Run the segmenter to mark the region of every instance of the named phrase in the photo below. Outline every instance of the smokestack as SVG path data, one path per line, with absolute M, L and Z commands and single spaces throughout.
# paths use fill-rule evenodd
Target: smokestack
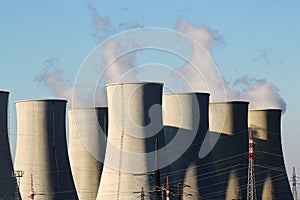
M 68 110 L 69 130 L 69 155 L 71 168 L 78 196 L 80 200 L 87 200 L 96 199 L 100 181 L 102 172 L 104 158 L 106 146 L 106 140 L 108 120 L 107 116 L 108 112 L 107 108 L 101 107 L 102 108 L 72 109 Z
M 248 112 L 248 102 L 242 102 L 237 101 L 233 102 L 229 102 L 209 103 L 209 124 L 210 134 L 214 139 L 216 135 L 219 135 L 218 140 L 211 152 L 214 160 L 214 164 L 216 169 L 219 180 L 216 186 L 220 186 L 220 191 L 208 196 L 207 198 L 213 199 L 217 197 L 228 200 L 237 199 L 241 199 L 246 197 L 247 175 L 247 160 L 246 156 L 248 151 L 248 126 L 247 122 Z
M 9 92 L 1 91 L 0 92 L 0 155 L 1 153 L 0 160 L 0 167 L 1 165 L 0 174 L 0 199 L 6 199 L 10 200 L 17 199 L 19 198 L 19 194 L 18 189 L 14 175 L 11 154 L 9 146 L 8 131 L 8 119 L 7 121 L 8 115 L 7 109 L 8 107 L 8 100 Z
M 255 164 L 256 183 L 257 199 L 265 198 L 273 199 L 274 196 L 277 199 L 293 199 L 290 187 L 288 178 L 286 173 L 283 154 L 282 150 L 281 139 L 281 109 L 267 109 L 265 110 L 249 110 L 249 119 L 248 123 L 250 128 L 253 130 L 254 145 L 254 151 L 256 155 Z
M 22 199 L 27 199 L 31 191 L 31 173 L 34 178 L 34 182 L 33 184 L 35 195 L 35 199 L 60 200 L 71 199 L 78 200 L 71 172 L 67 150 L 66 139 L 65 124 L 66 100 L 51 100 L 32 100 L 16 101 L 17 120 L 17 141 L 15 163 L 15 168 L 24 171 L 24 175 L 21 181 L 20 190 Z
M 124 200 L 135 199 L 144 192 L 148 195 L 150 190 L 154 190 L 154 178 L 151 174 L 160 165 L 160 154 L 155 151 L 155 142 L 158 137 L 160 145 L 162 142 L 162 110 L 161 106 L 162 102 L 162 84 L 158 83 L 114 83 L 106 85 L 108 100 L 108 110 L 109 122 L 107 146 L 105 156 L 105 160 L 101 179 L 97 197 L 97 200 L 113 199 L 120 200 Z
M 165 140 L 169 147 L 167 150 L 170 163 L 170 178 L 174 184 L 178 184 L 182 187 L 178 192 L 182 199 L 197 199 L 205 194 L 209 193 L 209 190 L 214 191 L 216 187 L 207 187 L 205 186 L 215 184 L 216 180 L 212 180 L 211 178 L 205 177 L 206 172 L 211 176 L 212 169 L 203 165 L 205 161 L 210 163 L 209 157 L 200 160 L 198 156 L 201 145 L 208 130 L 208 110 L 209 94 L 205 93 L 177 93 L 175 94 L 167 94 L 163 95 L 163 104 L 164 114 L 163 119 Z

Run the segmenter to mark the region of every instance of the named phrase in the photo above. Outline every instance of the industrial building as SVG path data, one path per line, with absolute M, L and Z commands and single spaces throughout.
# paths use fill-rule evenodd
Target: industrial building
M 9 143 L 8 132 L 8 102 L 9 92 L 4 91 L 0 91 L 0 199 L 10 200 L 14 200 L 19 198 L 19 193 L 14 171 L 12 160 Z
M 169 175 L 170 183 L 170 188 L 173 188 L 176 192 L 172 195 L 179 199 L 199 199 L 202 195 L 214 192 L 216 188 L 214 185 L 217 181 L 214 171 L 214 166 L 206 164 L 212 161 L 210 155 L 200 160 L 198 155 L 205 136 L 208 131 L 208 114 L 209 94 L 203 93 L 176 93 L 174 94 L 163 94 L 163 107 L 164 113 L 163 118 L 165 142 L 168 146 L 167 150 L 170 163 L 171 163 L 169 167 L 170 172 L 165 172 Z M 168 170 L 161 170 L 164 172 Z
M 272 199 L 276 200 L 289 199 L 293 199 L 287 175 L 285 168 L 284 159 L 281 142 L 281 109 L 267 109 L 265 110 L 249 110 L 249 123 L 248 121 L 249 128 L 251 128 L 253 132 L 253 138 L 255 142 L 254 149 L 255 155 L 254 159 L 255 163 L 254 171 L 255 169 L 255 185 L 256 189 L 257 199 Z
M 153 172 L 159 164 L 160 160 L 159 156 L 155 151 L 156 147 L 157 135 L 160 135 L 159 143 L 163 142 L 162 139 L 162 93 L 163 85 L 159 83 L 116 83 L 106 85 L 108 102 L 108 117 L 109 121 L 107 145 L 103 170 L 98 193 L 97 200 L 113 199 L 116 200 L 133 200 L 142 195 L 147 199 L 150 199 L 151 193 L 155 182 L 151 172 Z
M 219 200 L 245 199 L 249 193 L 249 179 L 253 180 L 253 193 L 257 199 L 293 199 L 285 167 L 281 141 L 281 109 L 248 110 L 249 103 L 241 101 L 219 102 L 209 103 L 209 93 L 179 93 L 163 94 L 163 83 L 140 82 L 138 83 L 111 83 L 106 85 L 107 93 L 108 107 L 84 108 L 72 108 L 68 110 L 69 144 L 67 148 L 66 121 L 66 100 L 53 99 L 37 100 L 24 100 L 16 102 L 17 120 L 17 141 L 14 167 L 10 153 L 8 133 L 8 92 L 0 91 L 0 199 L 71 200 L 125 200 L 142 199 L 169 200 L 192 199 Z M 253 159 L 253 166 L 249 164 L 250 146 Z M 166 189 L 171 196 L 166 198 Z M 168 176 L 167 186 L 165 181 Z
M 71 109 L 67 111 L 68 115 L 69 129 L 69 145 L 68 147 L 70 163 L 75 185 L 78 196 L 80 200 L 94 200 L 96 199 L 101 177 L 105 152 L 108 121 L 108 111 L 107 107 L 103 107 L 99 108 Z
M 51 99 L 47 100 L 25 100 L 16 102 L 17 120 L 17 140 L 15 162 L 15 169 L 25 171 L 20 183 L 20 191 L 22 199 L 26 199 L 34 194 L 34 200 L 74 200 L 78 199 L 71 172 L 67 149 L 65 124 L 66 108 L 66 100 L 58 100 Z
M 211 152 L 218 180 L 215 186 L 220 186 L 219 190 L 214 193 L 202 196 L 205 199 L 224 199 L 228 200 L 237 199 L 242 199 L 246 198 L 248 161 L 246 156 L 248 151 L 248 126 L 247 122 L 248 112 L 248 102 L 243 102 L 236 101 L 232 102 L 227 102 L 209 103 L 209 127 L 210 131 L 209 134 L 215 135 L 219 135 L 219 138 L 214 136 L 213 138 L 218 138 L 216 143 Z

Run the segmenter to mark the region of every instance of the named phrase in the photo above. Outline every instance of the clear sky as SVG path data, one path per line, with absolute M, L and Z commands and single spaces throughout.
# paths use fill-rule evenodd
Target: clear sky
M 282 119 L 282 138 L 286 163 L 289 174 L 293 166 L 300 168 L 299 150 L 300 132 L 298 127 L 300 108 L 299 104 L 300 96 L 298 83 L 300 72 L 300 25 L 300 1 L 273 1 L 269 0 L 261 1 L 214 1 L 178 1 L 93 1 L 28 1 L 24 2 L 12 0 L 8 1 L 0 0 L 0 89 L 10 91 L 10 133 L 13 144 L 16 133 L 15 110 L 14 101 L 22 99 L 47 98 L 57 97 L 49 89 L 35 80 L 47 64 L 47 60 L 54 60 L 54 67 L 62 71 L 64 79 L 72 83 L 82 62 L 99 41 L 105 37 L 137 25 L 175 29 L 178 21 L 183 20 L 195 25 L 207 27 L 223 39 L 212 48 L 211 55 L 223 77 L 231 83 L 244 75 L 257 79 L 265 79 L 276 86 L 287 105 L 287 109 Z M 110 29 L 106 35 L 99 33 L 94 25 L 95 13 L 99 16 L 110 21 Z

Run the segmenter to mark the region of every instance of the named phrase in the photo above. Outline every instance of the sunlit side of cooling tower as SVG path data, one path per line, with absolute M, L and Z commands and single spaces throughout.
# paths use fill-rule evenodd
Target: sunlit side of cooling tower
M 216 190 L 215 183 L 217 181 L 211 172 L 213 171 L 209 165 L 205 165 L 206 162 L 212 162 L 208 157 L 199 160 L 199 151 L 208 130 L 208 110 L 209 94 L 203 93 L 177 93 L 175 94 L 167 94 L 163 95 L 163 108 L 164 112 L 163 119 L 165 140 L 168 148 L 167 149 L 169 160 L 171 162 L 170 166 L 169 180 L 170 178 L 173 187 L 178 187 L 177 192 L 180 199 L 197 199 L 204 195 Z M 176 159 L 174 163 L 172 159 Z
M 15 168 L 24 171 L 24 175 L 21 180 L 20 191 L 22 199 L 27 199 L 31 191 L 31 185 L 32 183 L 35 194 L 34 200 L 40 200 L 44 199 L 51 200 L 74 200 L 78 199 L 75 188 L 71 172 L 67 150 L 65 126 L 66 102 L 65 100 L 25 100 L 25 101 L 16 101 L 17 121 L 17 141 L 15 163 Z
M 277 109 L 269 109 L 265 110 L 249 110 L 249 126 L 253 131 L 254 142 L 255 162 L 255 171 L 256 187 L 257 195 L 258 199 L 293 199 L 291 191 L 285 168 L 284 159 L 282 150 L 281 139 L 281 110 Z
M 205 197 L 211 199 L 224 199 L 228 200 L 237 199 L 246 199 L 247 177 L 247 170 L 248 164 L 246 155 L 248 150 L 248 126 L 247 122 L 248 110 L 248 102 L 231 102 L 209 103 L 209 125 L 210 133 L 214 138 L 218 138 L 216 136 L 220 135 L 212 151 L 212 154 L 219 181 L 215 184 L 221 188 L 213 194 Z
M 117 83 L 106 85 L 108 100 L 108 108 L 109 124 L 107 145 L 103 170 L 98 193 L 97 200 L 113 199 L 116 200 L 136 200 L 143 192 L 148 195 L 143 198 L 150 199 L 148 190 L 153 190 L 154 183 L 154 179 L 150 172 L 153 171 L 155 163 L 155 146 L 156 136 L 160 134 L 162 127 L 162 84 L 156 83 Z
M 12 175 L 13 173 L 13 166 L 10 149 L 9 145 L 8 132 L 8 114 L 7 110 L 8 106 L 8 100 L 9 92 L 0 91 L 0 199 L 13 200 L 20 196 L 19 195 L 16 180 Z
M 69 132 L 69 155 L 71 168 L 78 196 L 80 200 L 94 200 L 96 199 L 100 181 L 102 172 L 104 158 L 106 146 L 106 139 L 108 116 L 108 109 L 104 107 L 100 108 L 74 109 L 68 110 Z

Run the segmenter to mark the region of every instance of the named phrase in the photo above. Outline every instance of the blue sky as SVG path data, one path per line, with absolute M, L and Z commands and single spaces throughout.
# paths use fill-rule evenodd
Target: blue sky
M 111 25 L 114 29 L 110 34 L 117 33 L 127 28 L 122 26 L 125 22 L 129 26 L 139 25 L 175 29 L 178 20 L 185 20 L 193 24 L 207 27 L 222 37 L 222 41 L 213 46 L 211 54 L 223 77 L 231 83 L 238 78 L 244 75 L 258 79 L 265 79 L 273 84 L 280 90 L 280 94 L 287 103 L 287 110 L 282 119 L 282 137 L 285 156 L 288 172 L 294 166 L 300 169 L 300 161 L 297 154 L 300 150 L 300 136 L 298 126 L 298 115 L 300 108 L 298 104 L 300 97 L 298 80 L 300 72 L 300 38 L 300 22 L 299 1 L 273 1 L 269 0 L 261 1 L 168 1 L 59 1 L 8 1 L 0 0 L 0 89 L 10 91 L 11 138 L 15 138 L 16 130 L 14 101 L 22 99 L 47 98 L 55 97 L 48 88 L 34 80 L 42 71 L 45 66 L 45 60 L 55 58 L 55 67 L 63 71 L 65 80 L 74 81 L 77 72 L 82 62 L 99 41 L 93 25 L 93 15 L 88 5 L 96 9 L 101 17 L 110 19 Z

